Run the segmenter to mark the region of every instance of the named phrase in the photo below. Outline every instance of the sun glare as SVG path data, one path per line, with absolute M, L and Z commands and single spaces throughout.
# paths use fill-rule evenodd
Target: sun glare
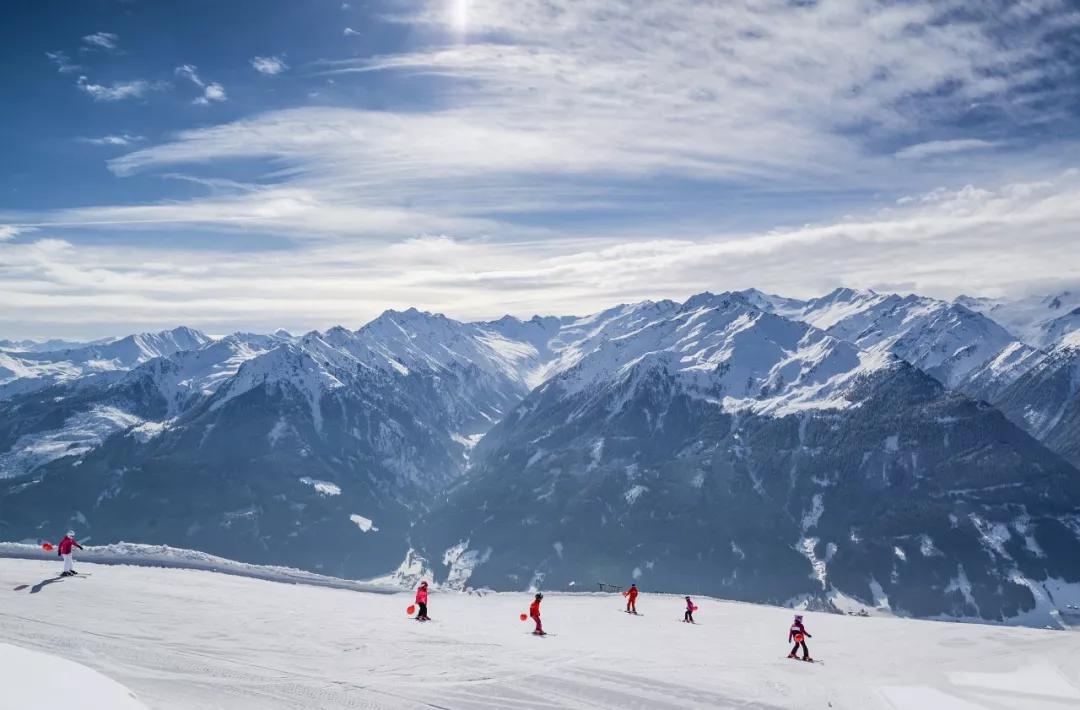
M 469 8 L 470 0 L 451 0 L 452 6 L 452 19 L 453 25 L 456 31 L 463 34 L 466 32 L 468 24 Z

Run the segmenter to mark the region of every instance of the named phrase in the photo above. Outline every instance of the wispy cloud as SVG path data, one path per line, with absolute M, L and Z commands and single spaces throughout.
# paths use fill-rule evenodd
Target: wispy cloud
M 289 68 L 282 57 L 276 56 L 263 57 L 257 55 L 250 60 L 252 67 L 261 74 L 273 76 L 281 73 Z
M 24 227 L 19 227 L 14 225 L 0 224 L 0 241 L 10 240 L 19 234 L 25 231 L 29 231 Z
M 421 10 L 401 20 L 453 33 L 462 24 L 471 42 L 452 41 L 421 52 L 323 63 L 323 72 L 339 76 L 375 72 L 415 73 L 444 79 L 437 109 L 425 111 L 290 109 L 182 134 L 176 140 L 135 153 L 113 166 L 124 174 L 169 163 L 214 163 L 225 157 L 271 158 L 288 164 L 306 188 L 320 184 L 411 189 L 420 181 L 433 193 L 445 188 L 467 201 L 482 193 L 477 186 L 566 175 L 598 180 L 676 177 L 773 188 L 831 185 L 838 189 L 891 188 L 905 177 L 890 153 L 876 150 L 963 116 L 973 104 L 1007 107 L 1012 122 L 1044 120 L 1045 114 L 1011 100 L 1061 70 L 1049 38 L 1070 15 L 1051 3 L 1023 21 L 1005 20 L 995 13 L 953 13 L 947 3 L 833 2 L 795 4 L 785 1 L 706 3 L 677 0 L 657 4 L 598 0 L 522 0 L 511 14 L 490 3 L 468 2 L 465 19 L 442 2 L 421 3 Z
M 493 1 L 413 0 L 414 13 L 396 16 L 427 42 L 411 52 L 320 63 L 317 70 L 344 85 L 352 78 L 423 76 L 434 96 L 428 105 L 389 101 L 383 110 L 317 107 L 277 110 L 178 132 L 159 144 L 144 144 L 107 163 L 117 176 L 182 169 L 195 177 L 251 179 L 251 165 L 271 166 L 255 186 L 221 188 L 202 198 L 61 210 L 19 219 L 54 234 L 184 227 L 234 235 L 284 235 L 287 249 L 201 261 L 207 277 L 185 282 L 176 253 L 145 251 L 174 291 L 166 298 L 149 289 L 149 275 L 122 249 L 50 246 L 52 258 L 82 279 L 96 268 L 115 289 L 101 294 L 110 303 L 142 303 L 139 317 L 180 311 L 238 322 L 264 309 L 356 320 L 355 303 L 371 308 L 416 303 L 464 316 L 489 315 L 492 302 L 514 311 L 580 311 L 623 299 L 750 285 L 797 294 L 813 294 L 841 282 L 863 287 L 909 279 L 926 291 L 989 291 L 1079 269 L 1069 242 L 1080 228 L 1078 179 L 1056 170 L 1077 145 L 1057 120 L 1073 111 L 1076 67 L 1061 60 L 1063 44 L 1080 23 L 1066 3 L 1050 0 L 1019 5 L 993 0 L 975 7 L 956 1 L 735 0 L 719 4 L 682 0 L 519 0 L 512 13 Z M 762 222 L 771 219 L 777 196 L 861 193 L 894 206 L 881 212 L 844 208 L 860 216 L 797 229 L 714 232 L 701 227 L 700 212 L 746 196 L 763 197 Z M 618 216 L 601 228 L 570 220 L 543 229 L 541 216 L 591 208 Z M 303 299 L 283 304 L 280 286 L 313 282 L 319 286 Z M 199 103 L 214 101 L 194 65 L 175 70 L 200 90 Z M 1029 128 L 1040 135 L 1036 152 L 1010 136 Z M 665 218 L 638 219 L 646 205 L 665 205 Z M 1017 183 L 1003 188 L 982 176 L 1007 174 Z M 1020 239 L 1026 247 L 1016 259 L 1001 260 Z M 41 311 L 68 318 L 69 305 Z
M 49 324 L 55 334 L 115 331 L 118 323 L 155 325 L 179 322 L 224 328 L 324 327 L 338 322 L 355 326 L 386 308 L 416 305 L 461 318 L 485 318 L 503 314 L 580 313 L 635 299 L 686 296 L 694 292 L 754 286 L 801 297 L 820 294 L 839 284 L 872 288 L 904 279 L 917 291 L 947 297 L 964 292 L 994 295 L 1060 287 L 1063 277 L 1080 273 L 1080 252 L 1069 247 L 1080 226 L 1080 172 L 1073 171 L 1046 182 L 936 191 L 930 196 L 832 223 L 766 232 L 701 235 L 695 238 L 663 236 L 634 241 L 614 237 L 590 242 L 542 239 L 502 243 L 435 233 L 377 243 L 360 241 L 314 242 L 300 250 L 222 250 L 209 259 L 205 253 L 142 247 L 81 246 L 54 238 L 0 244 L 0 327 L 17 336 L 10 325 L 20 319 Z M 1025 249 L 1014 249 L 1019 234 L 1024 236 Z
M 350 27 L 345 27 L 343 33 L 346 36 L 357 36 L 361 34 Z
M 954 139 L 950 140 L 929 141 L 908 146 L 896 152 L 896 157 L 903 159 L 918 159 L 990 149 L 998 145 L 996 142 L 978 139 Z
M 45 54 L 57 67 L 58 72 L 62 74 L 69 73 L 74 73 L 81 70 L 80 66 L 71 62 L 65 52 L 60 51 L 54 52 L 46 52 Z
M 146 140 L 143 136 L 124 133 L 122 134 L 111 134 L 99 137 L 82 138 L 81 141 L 92 145 L 125 147 Z
M 177 67 L 175 71 L 176 75 L 187 79 L 202 90 L 202 94 L 194 99 L 192 103 L 203 105 L 207 105 L 212 102 L 221 102 L 227 100 L 226 92 L 223 86 L 219 83 L 212 81 L 204 81 L 197 72 L 197 67 L 190 64 L 185 64 Z
M 85 49 L 94 49 L 112 51 L 117 49 L 118 35 L 107 32 L 96 32 L 82 37 L 83 44 Z
M 99 84 L 91 82 L 86 76 L 80 76 L 77 82 L 77 87 L 97 101 L 111 102 L 139 98 L 154 88 L 152 84 L 144 80 L 138 80 L 108 84 Z

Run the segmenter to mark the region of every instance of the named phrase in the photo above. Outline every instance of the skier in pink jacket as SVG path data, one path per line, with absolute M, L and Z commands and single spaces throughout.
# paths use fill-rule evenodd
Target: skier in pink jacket
M 73 548 L 84 549 L 76 540 L 74 531 L 68 531 L 62 540 L 58 543 L 57 548 L 58 556 L 62 557 L 64 561 L 63 571 L 60 576 L 71 576 L 77 574 L 73 567 Z
M 415 601 L 419 608 L 418 614 L 415 618 L 420 621 L 425 621 L 430 620 L 427 613 L 428 591 L 428 582 L 422 581 L 416 593 Z

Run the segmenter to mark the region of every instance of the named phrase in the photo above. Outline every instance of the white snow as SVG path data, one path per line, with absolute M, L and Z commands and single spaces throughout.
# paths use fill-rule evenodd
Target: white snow
M 378 527 L 375 527 L 372 520 L 356 513 L 349 515 L 349 519 L 359 527 L 362 532 L 378 532 Z M 338 489 L 338 493 L 340 493 L 340 489 Z
M 618 595 L 545 593 L 542 614 L 549 638 L 535 639 L 518 617 L 529 606 L 530 594 L 465 594 L 434 590 L 429 604 L 434 622 L 423 626 L 406 618 L 412 592 L 388 595 L 278 583 L 200 571 L 82 564 L 89 577 L 55 581 L 34 594 L 27 588 L 6 594 L 0 625 L 5 643 L 55 656 L 14 674 L 3 655 L 4 683 L 0 706 L 8 699 L 13 677 L 22 685 L 43 668 L 50 680 L 34 684 L 37 700 L 57 687 L 57 662 L 82 663 L 123 685 L 153 710 L 295 710 L 450 708 L 454 710 L 624 708 L 671 710 L 690 708 L 885 710 L 1066 710 L 1080 702 L 1080 669 L 1075 662 L 1078 636 L 1069 632 L 804 612 L 813 654 L 825 663 L 813 665 L 785 660 L 791 609 L 714 600 L 696 595 L 698 627 L 681 624 L 682 596 L 643 594 L 637 602 L 645 616 L 633 619 L 611 612 L 623 604 Z M 10 590 L 54 577 L 55 561 L 0 560 L 0 587 Z M 58 705 L 17 704 L 18 710 L 59 707 L 123 710 L 141 707 L 123 692 L 100 705 L 88 701 L 105 687 L 98 675 L 80 682 L 81 699 Z M 57 616 L 60 602 L 78 611 Z
M 812 498 L 812 506 L 810 510 L 803 513 L 802 520 L 802 530 L 804 533 L 817 525 L 824 511 L 823 495 L 819 494 L 815 494 Z
M 806 557 L 811 566 L 812 571 L 810 576 L 815 579 L 820 583 L 823 590 L 827 588 L 827 566 L 826 561 L 819 558 L 816 553 L 816 547 L 819 541 L 818 537 L 803 537 L 797 542 L 796 549 Z
M 422 581 L 428 581 L 430 586 L 436 586 L 433 580 L 433 576 L 428 566 L 427 560 L 410 548 L 401 564 L 398 568 L 386 575 L 368 581 L 369 584 L 385 587 L 393 587 L 401 589 L 414 589 Z
M 984 314 L 1002 325 L 1030 345 L 1038 348 L 1051 347 L 1080 330 L 1080 319 L 1071 313 L 1080 306 L 1080 291 L 1073 290 L 1046 295 L 1033 295 L 1015 299 L 999 299 L 960 297 L 956 301 L 971 309 Z
M 145 443 L 161 435 L 169 426 L 167 422 L 156 422 L 148 421 L 133 427 L 130 431 L 130 435 L 134 436 L 140 443 Z
M 341 488 L 337 485 L 331 482 L 315 479 L 308 477 L 300 477 L 300 482 L 313 488 L 319 494 L 329 497 L 341 495 Z M 368 521 L 369 526 L 371 521 Z
M 627 503 L 632 505 L 637 502 L 639 498 L 649 490 L 646 486 L 638 484 L 633 486 L 624 493 L 624 497 Z
M 483 437 L 482 433 L 466 435 L 455 433 L 451 435 L 452 439 L 466 448 L 466 450 L 471 450 L 476 446 Z
M 65 456 L 81 457 L 103 442 L 109 435 L 144 423 L 141 418 L 113 406 L 99 405 L 86 411 L 70 416 L 59 428 L 20 437 L 7 453 L 0 454 L 0 478 L 23 475 L 46 463 Z
M 469 549 L 469 541 L 462 541 L 446 550 L 443 559 L 443 564 L 449 568 L 445 584 L 447 588 L 460 590 L 464 589 L 475 568 L 488 560 L 492 552 L 491 548 L 487 548 L 483 553 Z
M 73 659 L 58 657 L 49 653 L 0 643 L 0 668 L 4 674 L 0 691 L 0 710 L 44 710 L 54 708 L 86 708 L 116 710 L 145 710 L 145 706 L 137 700 L 133 693 L 115 681 Z

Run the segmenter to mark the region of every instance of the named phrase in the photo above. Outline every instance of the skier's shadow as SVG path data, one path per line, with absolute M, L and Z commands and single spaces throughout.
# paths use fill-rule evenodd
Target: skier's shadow
M 46 586 L 62 580 L 64 577 L 57 576 L 55 577 L 45 579 L 30 587 L 30 593 L 35 594 L 40 592 Z M 27 588 L 29 585 L 22 584 L 14 588 L 14 591 L 21 591 Z

